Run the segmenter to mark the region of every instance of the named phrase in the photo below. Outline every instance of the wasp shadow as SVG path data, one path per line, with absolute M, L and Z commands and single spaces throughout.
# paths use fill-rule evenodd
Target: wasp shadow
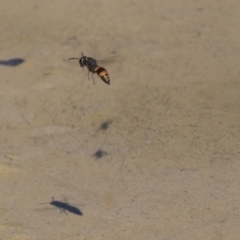
M 105 121 L 100 125 L 99 130 L 106 131 L 109 127 L 112 122 L 111 120 L 106 120 L 108 121 Z
M 92 156 L 96 158 L 94 159 L 99 159 L 108 154 L 108 153 L 100 149 L 98 149 Z
M 24 61 L 25 63 L 25 60 L 21 58 L 11 58 L 13 59 L 5 60 L 0 60 L 0 65 L 8 66 L 10 67 L 14 67 L 19 65 L 23 63 Z
M 67 215 L 68 215 L 67 212 L 69 212 L 76 215 L 83 216 L 83 214 L 81 210 L 76 207 L 65 202 L 54 200 L 53 196 L 52 199 L 52 201 L 47 204 L 49 204 L 57 208 L 62 212 L 63 212 Z M 46 203 L 42 203 L 40 204 L 44 204 Z
M 96 131 L 94 135 L 98 134 L 100 132 L 106 132 L 108 128 L 109 128 L 112 123 L 112 120 L 105 120 L 107 121 L 103 121 Z

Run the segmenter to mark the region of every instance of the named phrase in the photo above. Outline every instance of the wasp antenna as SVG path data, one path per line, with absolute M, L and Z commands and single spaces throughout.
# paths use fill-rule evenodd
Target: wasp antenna
M 79 60 L 79 58 L 70 58 L 67 60 Z
M 81 52 L 82 54 L 82 58 L 83 56 L 83 52 Z

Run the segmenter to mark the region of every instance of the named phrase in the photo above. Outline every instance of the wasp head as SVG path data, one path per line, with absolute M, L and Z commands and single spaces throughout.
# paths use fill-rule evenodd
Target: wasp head
M 87 57 L 85 56 L 83 56 L 79 59 L 79 63 L 81 67 L 82 67 L 86 66 L 87 62 Z
M 83 51 L 82 54 L 81 58 L 70 58 L 67 60 L 79 60 L 79 63 L 82 68 L 87 65 L 87 60 L 88 58 L 87 57 L 83 55 Z

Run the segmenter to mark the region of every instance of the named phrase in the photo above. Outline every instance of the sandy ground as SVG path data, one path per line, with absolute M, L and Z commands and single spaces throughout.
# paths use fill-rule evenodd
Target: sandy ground
M 240 2 L 236 0 L 223 1 L 153 0 L 148 2 L 141 0 L 103 1 L 36 0 L 0 1 L 0 60 L 5 61 L 14 58 L 23 58 L 24 62 L 15 67 L 0 65 L 0 132 L 0 240 L 15 240 L 173 240 L 198 239 L 211 240 L 240 239 L 240 112 L 240 83 L 239 78 L 240 44 Z M 82 50 L 84 54 L 100 59 L 115 56 L 114 60 L 103 65 L 109 72 L 111 79 L 110 87 L 95 76 L 96 86 L 88 78 L 86 68 L 83 72 L 77 61 L 66 61 L 70 57 L 79 57 Z M 60 209 L 50 203 L 53 197 L 65 209 Z M 78 209 L 83 215 L 76 214 L 70 209 Z

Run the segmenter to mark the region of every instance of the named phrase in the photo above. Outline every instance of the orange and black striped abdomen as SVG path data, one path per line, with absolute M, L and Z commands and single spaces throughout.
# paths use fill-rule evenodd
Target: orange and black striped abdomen
M 105 68 L 98 66 L 97 65 L 94 69 L 94 72 L 98 74 L 98 75 L 106 84 L 110 85 L 110 80 L 107 70 Z

